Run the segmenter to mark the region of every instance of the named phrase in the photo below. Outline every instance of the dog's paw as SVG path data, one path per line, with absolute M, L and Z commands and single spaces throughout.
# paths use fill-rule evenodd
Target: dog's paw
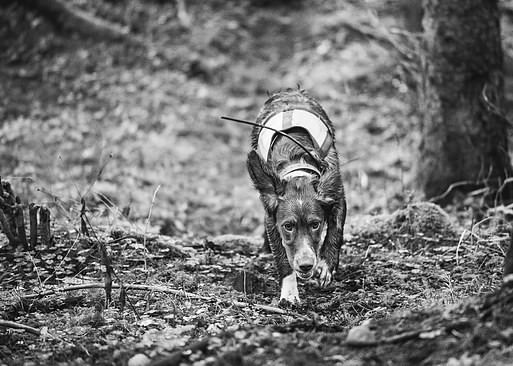
M 297 286 L 296 274 L 293 273 L 283 278 L 280 299 L 280 305 L 284 302 L 297 305 L 300 304 L 299 294 Z
M 278 302 L 279 307 L 286 308 L 293 308 L 299 306 L 301 303 L 299 297 L 293 297 L 289 298 L 280 298 L 279 304 Z
M 323 288 L 327 287 L 331 282 L 333 277 L 333 273 L 330 269 L 328 264 L 327 264 L 325 260 L 322 260 L 318 263 L 316 271 L 316 275 L 318 278 L 318 282 L 320 287 Z

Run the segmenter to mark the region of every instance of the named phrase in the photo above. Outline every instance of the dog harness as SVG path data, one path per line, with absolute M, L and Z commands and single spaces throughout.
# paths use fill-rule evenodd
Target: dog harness
M 302 128 L 308 132 L 318 154 L 323 158 L 328 154 L 333 142 L 333 138 L 327 125 L 315 114 L 303 109 L 293 109 L 277 113 L 273 115 L 263 122 L 263 125 L 285 132 L 294 127 L 298 127 Z M 263 128 L 260 131 L 258 139 L 258 151 L 263 159 L 268 160 L 274 143 L 278 134 L 274 131 Z M 315 174 L 320 176 L 319 170 L 312 165 L 302 162 L 288 165 L 279 175 L 283 179 L 298 176 Z

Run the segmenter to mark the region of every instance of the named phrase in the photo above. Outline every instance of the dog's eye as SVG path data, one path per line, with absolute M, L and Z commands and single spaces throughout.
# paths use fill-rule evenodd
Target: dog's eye
M 320 226 L 321 223 L 319 221 L 315 221 L 311 223 L 310 226 L 312 230 L 318 230 Z
M 283 223 L 283 228 L 287 231 L 289 232 L 293 230 L 294 228 L 294 224 L 289 222 L 288 222 L 284 224 Z

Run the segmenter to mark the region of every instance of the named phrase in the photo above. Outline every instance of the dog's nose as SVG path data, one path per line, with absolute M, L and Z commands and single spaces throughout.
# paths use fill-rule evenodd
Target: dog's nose
M 313 265 L 311 264 L 301 264 L 299 267 L 299 268 L 302 272 L 306 272 L 305 273 L 310 271 L 313 267 Z

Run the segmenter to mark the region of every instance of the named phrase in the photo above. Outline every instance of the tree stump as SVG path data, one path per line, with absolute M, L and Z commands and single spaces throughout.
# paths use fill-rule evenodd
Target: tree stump
M 28 207 L 30 232 L 30 242 L 27 238 L 25 224 L 24 207 L 20 197 L 14 195 L 11 185 L 7 182 L 3 182 L 0 177 L 0 229 L 6 236 L 10 244 L 14 247 L 21 245 L 24 250 L 34 249 L 37 244 L 38 230 L 38 212 L 39 214 L 39 227 L 42 243 L 50 246 L 52 239 L 50 224 L 50 212 L 48 208 L 38 206 L 31 202 Z

